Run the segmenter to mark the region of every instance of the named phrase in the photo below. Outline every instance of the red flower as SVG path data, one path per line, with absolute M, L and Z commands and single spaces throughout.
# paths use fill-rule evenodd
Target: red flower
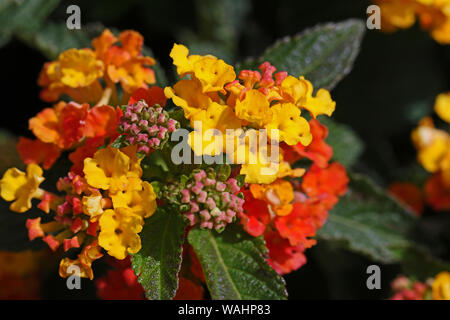
M 341 196 L 346 193 L 349 180 L 346 171 L 345 167 L 336 162 L 323 169 L 314 164 L 311 166 L 303 178 L 302 183 L 302 187 L 305 193 L 310 197 L 317 197 L 323 200 L 327 205 L 330 210 L 338 201 L 337 196 Z
M 428 179 L 425 185 L 425 189 L 426 197 L 428 204 L 434 209 L 439 211 L 450 210 L 450 188 L 447 188 L 443 183 L 441 173 L 436 173 Z
M 186 278 L 180 276 L 179 281 L 179 286 L 176 294 L 174 298 L 174 300 L 202 300 L 204 296 L 204 290 L 202 286 Z
M 84 132 L 85 136 L 90 138 L 95 137 L 102 137 L 109 136 L 112 142 L 118 135 L 117 126 L 120 118 L 122 114 L 120 107 L 115 109 L 110 106 L 105 105 L 91 108 L 86 118 Z
M 49 169 L 60 156 L 60 149 L 56 145 L 49 143 L 45 143 L 39 140 L 32 140 L 24 137 L 20 137 L 17 147 L 18 152 L 23 162 L 27 165 L 31 163 L 42 165 L 44 169 Z
M 241 222 L 244 228 L 249 234 L 256 237 L 261 235 L 265 230 L 266 226 L 270 221 L 270 214 L 268 210 L 268 205 L 265 201 L 254 198 L 250 190 L 244 190 L 243 192 L 245 201 L 243 205 L 244 212 L 240 213 Z
M 313 119 L 309 121 L 310 126 L 310 130 L 313 137 L 312 141 L 307 147 L 299 143 L 291 148 L 298 153 L 298 154 L 309 159 L 314 162 L 314 164 L 322 168 L 325 168 L 332 157 L 333 151 L 332 147 L 328 145 L 325 141 L 325 139 L 328 135 L 328 128 L 320 123 L 317 119 Z
M 129 104 L 133 104 L 143 99 L 146 103 L 148 106 L 152 106 L 156 104 L 158 104 L 161 106 L 165 106 L 167 99 L 164 93 L 163 89 L 157 86 L 153 86 L 149 88 L 140 88 L 135 91 L 134 91 L 129 100 Z
M 424 196 L 421 190 L 416 185 L 406 182 L 407 183 L 397 182 L 390 185 L 388 190 L 393 196 L 403 204 L 409 208 L 415 213 L 419 215 L 423 212 L 424 206 Z
M 268 263 L 280 274 L 286 274 L 296 270 L 306 263 L 306 258 L 303 252 L 305 249 L 302 244 L 295 246 L 291 246 L 288 240 L 281 238 L 277 232 L 267 232 L 264 236 L 269 253 Z
M 276 229 L 279 231 L 281 237 L 288 239 L 292 246 L 297 246 L 302 243 L 305 248 L 308 248 L 315 244 L 315 241 L 307 238 L 312 237 L 317 233 L 310 213 L 310 206 L 306 203 L 294 203 L 292 212 L 285 216 L 277 216 L 274 221 Z
M 114 260 L 111 259 L 110 263 L 115 269 L 108 271 L 106 275 L 96 280 L 97 294 L 101 299 L 108 300 L 144 300 L 144 291 L 142 287 L 138 282 L 133 270 L 130 265 L 130 259 L 128 258 L 122 261 Z

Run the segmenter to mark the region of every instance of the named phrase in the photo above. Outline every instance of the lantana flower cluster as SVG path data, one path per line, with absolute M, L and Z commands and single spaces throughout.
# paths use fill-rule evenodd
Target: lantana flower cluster
M 450 272 L 442 271 L 433 278 L 428 279 L 424 282 L 408 278 L 408 277 L 401 275 L 392 281 L 391 285 L 394 295 L 389 299 L 394 300 L 450 300 Z
M 266 61 L 259 66 L 260 71 L 242 70 L 237 77 L 234 68 L 222 60 L 212 56 L 189 55 L 189 51 L 185 46 L 175 44 L 170 54 L 181 78 L 188 75 L 190 79 L 182 79 L 172 87 L 165 87 L 166 96 L 172 99 L 173 103 L 183 109 L 185 117 L 189 120 L 194 130 L 189 137 L 189 143 L 197 155 L 218 155 L 224 151 L 233 163 L 240 163 L 239 155 L 244 155 L 250 160 L 242 164 L 241 174 L 246 174 L 245 183 L 272 183 L 281 174 L 279 169 L 271 174 L 259 174 L 261 167 L 270 166 L 266 155 L 271 152 L 269 140 L 274 140 L 278 143 L 284 142 L 289 145 L 301 144 L 305 146 L 311 143 L 312 137 L 308 121 L 302 116 L 302 110 L 308 110 L 313 117 L 323 114 L 330 116 L 335 108 L 335 103 L 326 89 L 319 89 L 314 97 L 312 84 L 302 77 L 298 78 L 289 75 L 284 71 L 275 73 L 276 68 Z M 250 149 L 248 138 L 240 139 L 235 135 L 227 135 L 227 129 L 240 130 L 242 136 L 250 131 L 259 138 L 261 129 L 267 129 L 267 145 L 259 144 L 257 150 Z M 209 129 L 212 129 L 221 136 L 207 134 Z M 276 129 L 277 136 L 272 136 L 272 129 Z M 280 158 L 276 160 L 280 165 L 284 161 Z M 196 127 L 196 122 L 201 124 L 201 128 Z M 231 150 L 227 148 L 227 144 L 232 145 Z
M 305 250 L 316 244 L 314 237 L 316 233 L 326 222 L 329 210 L 338 202 L 338 198 L 346 193 L 349 180 L 344 167 L 337 162 L 330 163 L 332 155 L 332 148 L 324 141 L 328 134 L 328 129 L 316 119 L 311 119 L 310 124 L 313 137 L 310 145 L 306 148 L 300 143 L 294 146 L 284 145 L 285 157 L 292 163 L 298 160 L 307 159 L 313 162 L 301 180 L 295 179 L 279 179 L 268 185 L 252 184 L 247 185 L 243 192 L 245 200 L 244 211 L 240 214 L 241 222 L 245 229 L 250 235 L 257 236 L 263 235 L 269 250 L 269 262 L 275 270 L 281 274 L 291 273 L 306 263 Z
M 437 128 L 434 123 L 433 118 L 429 116 L 424 118 L 420 121 L 418 126 L 412 133 L 412 140 L 418 152 L 417 157 L 418 161 L 426 171 L 432 174 L 424 184 L 423 190 L 414 184 L 409 182 L 397 182 L 390 186 L 391 192 L 414 211 L 420 214 L 424 208 L 425 202 L 435 210 L 440 211 L 450 210 L 450 134 L 448 130 Z M 441 93 L 436 99 L 434 109 L 439 118 L 446 124 L 450 123 L 450 93 Z
M 411 27 L 418 21 L 424 30 L 428 30 L 433 38 L 440 43 L 445 44 L 450 44 L 450 0 L 373 0 L 381 8 L 381 26 L 383 30 L 390 32 L 400 29 L 405 29 Z
M 92 263 L 106 255 L 113 269 L 97 282 L 99 297 L 142 297 L 142 290 L 129 265 L 128 256 L 139 252 L 142 248 L 140 233 L 159 207 L 169 206 L 185 218 L 187 234 L 193 227 L 222 233 L 231 223 L 241 225 L 252 237 L 264 236 L 269 250 L 268 262 L 280 275 L 296 270 L 306 262 L 304 251 L 315 244 L 316 231 L 324 225 L 329 211 L 346 192 L 348 181 L 345 168 L 337 162 L 331 162 L 332 149 L 325 141 L 329 130 L 318 120 L 320 115 L 331 116 L 336 106 L 327 90 L 319 89 L 315 94 L 312 84 L 302 77 L 293 77 L 266 62 L 261 64 L 258 71 L 242 70 L 237 77 L 233 67 L 213 56 L 190 55 L 187 47 L 175 44 L 170 54 L 181 78 L 174 86 L 163 89 L 154 85 L 153 58 L 142 56 L 143 38 L 135 31 L 125 31 L 116 36 L 107 30 L 92 41 L 93 49 L 71 49 L 61 53 L 57 60 L 45 64 L 38 81 L 43 88 L 41 96 L 45 101 L 56 102 L 54 106 L 43 110 L 29 120 L 29 127 L 36 139 L 20 138 L 17 148 L 27 169 L 9 168 L 0 181 L 0 197 L 9 202 L 11 211 L 22 213 L 31 210 L 36 200 L 43 214 L 26 222 L 30 240 L 42 239 L 53 251 L 61 250 L 68 253 L 60 262 L 59 274 L 68 278 L 74 265 L 80 269 L 82 277 L 94 279 Z M 190 165 L 187 173 L 169 172 L 154 179 L 151 171 L 157 167 L 154 156 L 161 162 L 167 161 L 172 150 L 171 135 L 182 126 L 189 130 L 188 142 L 194 155 L 226 156 L 230 163 Z M 185 242 L 177 297 L 203 297 L 205 280 L 201 266 L 192 248 Z M 281 147 L 276 161 L 278 169 L 270 174 L 261 174 L 261 170 L 272 164 L 263 154 L 274 146 L 273 141 Z M 255 151 L 248 140 L 227 135 L 227 129 L 235 129 L 242 135 L 255 134 L 259 142 Z M 242 151 L 256 162 L 240 163 L 237 158 Z M 52 181 L 52 174 L 44 175 L 44 170 L 58 173 L 58 181 Z M 190 126 L 180 116 L 176 120 L 173 112 L 182 111 Z M 225 135 L 208 136 L 208 129 L 213 129 Z M 262 139 L 260 129 L 268 130 L 267 140 Z M 66 154 L 72 165 L 62 159 Z M 231 141 L 232 151 L 225 147 Z M 196 122 L 201 124 L 201 129 L 196 128 Z M 194 143 L 199 138 L 203 144 Z

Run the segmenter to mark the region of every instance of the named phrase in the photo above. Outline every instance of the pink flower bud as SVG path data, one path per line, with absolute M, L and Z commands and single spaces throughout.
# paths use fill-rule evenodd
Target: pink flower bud
M 190 195 L 189 190 L 185 189 L 184 188 L 181 192 L 182 196 L 183 196 L 181 201 L 183 202 L 181 203 L 189 203 L 190 201 Z
M 200 192 L 197 198 L 197 201 L 201 203 L 205 203 L 207 195 L 208 194 L 204 191 L 200 191 Z

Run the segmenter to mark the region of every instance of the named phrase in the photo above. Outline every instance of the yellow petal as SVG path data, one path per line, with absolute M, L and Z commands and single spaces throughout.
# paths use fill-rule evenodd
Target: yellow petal
M 440 118 L 448 123 L 450 123 L 450 93 L 439 94 L 438 96 L 435 103 L 435 111 L 439 116 Z

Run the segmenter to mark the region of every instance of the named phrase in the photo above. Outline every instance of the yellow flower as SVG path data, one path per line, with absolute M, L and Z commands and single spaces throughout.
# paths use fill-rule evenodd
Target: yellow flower
M 121 207 L 113 210 L 109 209 L 103 213 L 99 220 L 100 231 L 99 236 L 99 245 L 109 252 L 108 254 L 120 260 L 125 259 L 128 253 L 133 254 L 138 252 L 141 248 L 141 241 L 138 233 L 142 231 L 143 225 L 143 221 L 142 217 L 133 213 L 132 209 Z
M 45 179 L 42 177 L 43 171 L 38 165 L 33 164 L 29 164 L 25 173 L 15 168 L 11 168 L 6 171 L 3 177 L 0 181 L 0 194 L 3 199 L 7 201 L 15 201 L 10 205 L 10 209 L 15 212 L 24 212 L 30 209 L 32 205 L 31 201 L 34 197 L 39 199 L 43 197 L 44 191 L 38 187 Z
M 328 90 L 322 88 L 318 90 L 315 97 L 313 97 L 313 88 L 312 83 L 302 77 L 299 79 L 302 80 L 307 84 L 308 90 L 306 100 L 301 106 L 309 110 L 315 119 L 319 115 L 324 114 L 330 117 L 335 110 L 336 104 L 332 99 L 330 94 Z
M 222 91 L 225 84 L 233 81 L 236 77 L 233 67 L 227 64 L 222 60 L 210 55 L 203 56 L 195 55 L 188 56 L 189 50 L 183 45 L 174 44 L 173 48 L 170 54 L 177 68 L 178 74 L 182 76 L 188 73 L 192 74 L 197 79 L 201 82 L 202 88 L 202 92 L 207 92 Z
M 75 259 L 73 260 L 66 257 L 61 260 L 60 263 L 59 269 L 59 273 L 62 278 L 66 278 L 72 275 L 76 275 L 82 278 L 88 278 L 91 280 L 94 278 L 93 271 L 90 265 L 86 266 L 81 263 L 79 259 Z M 79 274 L 75 273 L 79 270 Z
M 226 129 L 237 129 L 241 127 L 241 120 L 236 117 L 231 107 L 212 102 L 206 110 L 199 110 L 191 119 L 191 126 L 194 127 L 194 131 L 189 134 L 188 142 L 195 154 L 200 155 L 205 154 L 213 156 L 221 154 L 225 147 Z M 201 129 L 199 126 L 201 123 Z
M 236 102 L 235 110 L 237 117 L 250 123 L 254 123 L 261 126 L 271 120 L 272 114 L 269 102 L 264 94 L 257 90 L 253 89 L 246 92 L 245 98 L 242 101 L 238 100 Z
M 416 14 L 414 2 L 412 1 L 407 2 L 378 0 L 374 2 L 380 6 L 382 22 L 381 25 L 384 31 L 394 31 L 399 28 L 404 29 L 411 27 L 415 23 L 416 19 L 415 12 Z
M 92 267 L 92 263 L 103 256 L 100 246 L 98 244 L 97 239 L 88 245 L 84 247 L 81 253 L 79 254 L 77 259 L 73 260 L 66 258 L 62 259 L 60 263 L 59 269 L 59 273 L 61 277 L 66 278 L 72 275 L 77 275 L 83 278 L 89 278 L 91 281 L 94 277 Z M 74 273 L 79 271 L 79 274 Z
M 224 133 L 225 133 L 226 129 L 236 129 L 241 127 L 241 122 L 236 116 L 233 111 L 231 107 L 214 102 L 212 102 L 206 110 L 201 110 L 194 115 L 191 119 L 191 124 L 195 129 L 195 121 L 201 121 L 203 130 L 212 129 L 216 129 Z
M 445 44 L 450 43 L 450 2 L 447 0 L 374 0 L 375 4 L 379 5 L 381 10 L 381 25 L 383 30 L 390 32 L 399 29 L 405 29 L 413 26 L 417 19 L 419 20 L 421 27 L 426 30 L 429 30 L 433 38 L 440 43 Z
M 290 101 L 296 105 L 302 101 L 307 96 L 309 86 L 307 81 L 302 77 L 298 79 L 292 76 L 288 76 L 282 81 L 281 85 L 282 95 Z
M 418 161 L 428 172 L 435 172 L 439 169 L 441 162 L 449 151 L 450 145 L 450 138 L 447 132 L 435 128 L 431 118 L 428 117 L 421 120 L 418 127 L 412 133 L 412 139 L 418 151 Z
M 84 165 L 83 172 L 85 173 L 85 177 L 89 185 L 99 189 L 108 190 L 113 194 L 119 191 L 125 190 L 129 184 L 127 176 L 130 168 L 130 159 L 126 154 L 115 148 L 109 147 L 98 150 L 95 154 L 93 158 L 86 158 L 84 161 Z
M 207 94 L 203 94 L 201 84 L 196 78 L 191 80 L 182 80 L 177 82 L 172 88 L 167 86 L 164 90 L 166 97 L 173 100 L 174 104 L 182 108 L 187 119 L 191 119 L 194 115 L 202 109 L 207 109 L 210 104 L 211 104 L 212 100 Z
M 274 160 L 271 152 L 270 145 L 266 146 L 259 146 L 258 144 L 257 150 L 253 150 L 250 146 L 246 145 L 245 146 L 241 145 L 237 149 L 237 158 L 241 157 L 245 154 L 245 161 L 241 167 L 240 174 L 246 174 L 245 181 L 247 183 L 252 183 L 269 184 L 276 180 L 280 167 L 281 154 Z M 235 159 L 236 156 L 232 155 Z M 242 162 L 242 159 L 238 160 Z
M 100 194 L 95 194 L 93 195 L 87 196 L 83 196 L 82 201 L 82 205 L 83 213 L 90 216 L 92 220 L 93 219 L 94 219 L 103 213 L 102 199 L 103 199 L 102 195 Z
M 435 112 L 439 115 L 440 118 L 448 123 L 450 123 L 450 92 L 448 93 L 444 93 L 437 96 L 434 108 Z
M 294 199 L 294 191 L 292 186 L 290 182 L 280 179 L 278 179 L 268 185 L 250 184 L 250 190 L 253 196 L 257 199 L 263 200 L 269 204 L 270 204 L 272 210 L 279 216 L 284 216 L 290 214 L 292 210 L 292 204 L 291 204 Z
M 150 217 L 155 211 L 157 206 L 156 201 L 156 195 L 153 188 L 151 184 L 145 181 L 142 184 L 142 189 L 138 191 L 134 190 L 127 190 L 116 194 L 111 196 L 112 201 L 114 208 L 118 208 L 123 207 L 129 208 L 136 214 L 144 218 Z
M 279 141 L 283 141 L 290 145 L 295 145 L 300 142 L 306 146 L 310 144 L 312 140 L 312 135 L 310 131 L 310 127 L 308 122 L 305 118 L 301 117 L 301 110 L 292 103 L 275 104 L 271 109 L 272 113 L 272 121 L 265 126 L 268 131 L 268 135 L 272 138 L 272 130 L 278 130 L 279 137 Z
M 46 71 L 48 77 L 51 81 L 50 88 L 51 89 L 64 85 L 73 88 L 86 87 L 92 84 L 92 83 L 103 75 L 103 64 L 100 60 L 96 60 L 94 52 L 88 49 L 70 49 L 60 54 L 57 61 L 50 63 Z
M 450 300 L 450 273 L 448 272 L 440 272 L 435 278 L 432 285 L 432 291 L 433 299 L 436 300 Z

